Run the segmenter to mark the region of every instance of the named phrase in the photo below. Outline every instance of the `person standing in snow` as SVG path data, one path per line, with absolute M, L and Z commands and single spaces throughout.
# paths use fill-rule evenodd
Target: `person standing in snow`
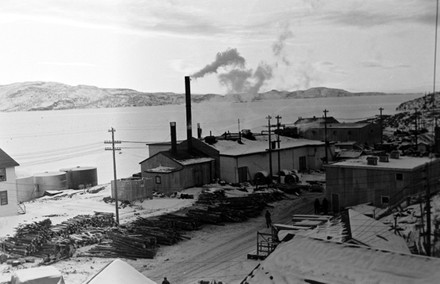
M 316 198 L 314 204 L 314 208 L 315 214 L 320 214 L 320 209 L 321 205 L 319 200 L 320 199 Z
M 170 283 L 165 276 L 164 279 L 162 282 L 162 284 L 170 284 Z
M 272 222 L 271 219 L 271 215 L 269 211 L 270 210 L 267 210 L 265 216 L 267 228 L 271 227 Z

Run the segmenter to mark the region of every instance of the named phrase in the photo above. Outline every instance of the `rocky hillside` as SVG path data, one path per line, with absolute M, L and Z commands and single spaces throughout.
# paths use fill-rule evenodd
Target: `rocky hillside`
M 307 90 L 300 90 L 288 92 L 289 91 L 282 91 L 272 90 L 268 92 L 257 94 L 253 100 L 275 99 L 273 98 L 280 99 L 303 98 L 335 97 L 358 96 L 385 95 L 385 93 L 377 92 L 364 92 L 354 93 L 346 91 L 347 90 L 329 88 L 321 87 L 316 88 L 311 88 Z
M 140 92 L 129 89 L 115 89 L 101 88 L 83 85 L 73 86 L 52 82 L 25 82 L 0 86 L 0 111 L 6 112 L 11 111 L 59 110 L 65 109 L 86 108 L 105 108 L 139 106 L 147 106 L 171 104 L 180 104 L 184 103 L 184 94 L 178 94 L 169 92 L 155 93 L 150 93 Z M 267 92 L 254 95 L 234 94 L 224 96 L 215 94 L 196 95 L 192 94 L 192 101 L 197 103 L 208 101 L 223 101 L 238 102 L 260 100 L 306 98 L 372 95 L 381 95 L 385 93 L 351 93 L 345 90 L 325 88 L 312 88 L 312 89 L 296 91 L 291 92 L 274 90 Z

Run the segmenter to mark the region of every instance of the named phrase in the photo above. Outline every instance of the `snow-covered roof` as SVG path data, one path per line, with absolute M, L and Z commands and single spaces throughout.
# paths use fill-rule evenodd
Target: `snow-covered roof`
M 381 222 L 350 209 L 348 210 L 349 220 L 349 225 L 352 239 L 368 246 L 374 248 L 403 253 L 411 253 L 405 241 L 402 237 L 398 236 L 392 232 L 390 227 Z
M 153 168 L 145 170 L 149 172 L 166 173 L 170 173 L 176 170 L 177 169 L 173 167 L 169 167 L 160 165 L 160 166 Z
M 263 283 L 289 284 L 294 283 L 311 283 L 315 281 L 321 283 L 437 283 L 440 278 L 440 259 L 422 256 L 384 251 L 360 246 L 341 244 L 299 236 L 295 236 L 292 240 L 281 244 L 253 271 L 242 281 L 250 284 Z
M 327 127 L 329 129 L 341 129 L 345 128 L 350 129 L 361 128 L 365 127 L 369 125 L 369 123 L 334 123 L 332 124 L 328 124 Z
M 0 168 L 7 168 L 12 167 L 19 166 L 19 164 L 5 152 L 1 149 L 0 150 Z
M 201 157 L 197 158 L 187 159 L 181 160 L 177 160 L 180 164 L 185 165 L 189 165 L 193 164 L 204 163 L 212 161 L 214 161 L 214 159 L 213 158 L 205 157 Z
M 353 159 L 335 163 L 327 166 L 328 167 L 339 167 L 362 168 L 387 169 L 411 170 L 418 167 L 422 166 L 432 161 L 434 161 L 437 159 L 431 159 L 427 157 L 415 157 L 401 156 L 397 159 L 389 158 L 389 162 L 384 162 L 378 161 L 377 165 L 367 165 L 367 156 L 362 156 L 358 159 Z
M 335 242 L 341 243 L 345 242 L 348 237 L 348 232 L 345 225 L 340 218 L 335 218 L 320 225 L 313 229 L 307 230 L 297 231 L 296 235 L 307 237 Z
M 103 268 L 96 274 L 85 282 L 83 284 L 105 284 L 109 283 L 120 284 L 158 284 L 137 271 L 137 270 L 129 264 L 119 259 L 115 259 Z
M 251 140 L 244 138 L 241 139 L 241 144 L 237 141 L 231 140 L 224 140 L 220 139 L 214 144 L 210 146 L 218 150 L 220 155 L 231 156 L 236 156 L 252 154 L 257 153 L 266 152 L 269 146 L 268 137 L 267 135 L 257 135 L 255 140 Z M 323 146 L 326 144 L 320 141 L 304 139 L 296 139 L 284 136 L 280 136 L 280 149 L 286 149 L 302 147 L 315 146 Z M 276 136 L 272 136 L 272 141 L 276 141 Z
M 52 283 L 63 284 L 65 283 L 62 275 L 60 271 L 56 268 L 52 266 L 39 266 L 41 267 L 36 267 L 24 269 L 19 270 L 15 271 L 11 278 L 11 284 L 28 283 L 48 283 L 48 284 Z

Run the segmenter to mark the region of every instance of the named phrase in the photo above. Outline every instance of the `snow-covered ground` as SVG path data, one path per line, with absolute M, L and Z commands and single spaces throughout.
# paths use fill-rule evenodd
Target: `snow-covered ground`
M 21 224 L 36 222 L 49 218 L 53 224 L 57 224 L 75 216 L 84 214 L 88 214 L 92 215 L 96 212 L 115 212 L 115 204 L 103 202 L 104 197 L 109 197 L 111 193 L 110 184 L 99 186 L 104 189 L 96 193 L 90 193 L 83 190 L 66 190 L 61 194 L 54 196 L 47 196 L 28 202 L 24 203 L 26 210 L 25 214 L 0 218 L 0 238 L 6 237 L 14 234 L 14 229 Z M 152 199 L 148 199 L 141 202 L 135 202 L 130 206 L 119 209 L 120 223 L 122 224 L 133 220 L 139 216 L 146 217 L 153 216 L 170 212 L 192 205 L 196 199 L 185 199 L 162 197 L 155 197 Z M 60 269 L 66 279 L 66 283 L 81 283 L 111 260 L 112 259 L 84 258 L 77 258 L 55 264 L 55 266 Z M 37 259 L 35 263 L 29 263 L 15 267 L 5 264 L 0 265 L 0 283 L 10 280 L 12 271 L 26 267 L 36 266 L 41 260 Z M 201 192 L 202 188 L 193 188 L 185 191 L 185 193 L 197 196 Z
M 196 281 L 204 279 L 231 280 L 225 283 L 239 283 L 259 262 L 252 260 L 247 260 L 247 253 L 255 249 L 256 235 L 257 230 L 266 230 L 263 215 L 243 223 L 236 223 L 223 226 L 204 226 L 202 230 L 189 232 L 187 236 L 191 238 L 172 246 L 164 246 L 159 249 L 155 259 L 124 260 L 151 279 L 161 284 L 162 277 L 166 276 L 175 283 L 197 283 Z M 76 191 L 68 190 L 57 196 L 45 197 L 26 203 L 26 214 L 0 218 L 0 237 L 5 237 L 14 233 L 14 228 L 21 224 L 39 221 L 50 218 L 54 225 L 80 214 L 93 214 L 97 211 L 102 212 L 115 212 L 114 203 L 106 203 L 102 200 L 110 195 L 110 185 L 104 185 L 104 189 L 96 193 L 89 193 L 82 190 Z M 223 187 L 217 184 L 202 187 L 187 189 L 182 193 L 193 194 L 195 199 L 183 199 L 167 197 L 156 197 L 119 209 L 121 223 L 129 222 L 139 216 L 146 217 L 167 213 L 192 205 L 202 189 Z M 68 284 L 79 284 L 98 271 L 113 259 L 74 256 L 70 259 L 60 261 L 52 265 L 60 270 Z M 295 198 L 279 201 L 272 211 L 274 221 L 288 222 L 291 218 L 291 212 L 294 208 L 293 203 L 308 210 L 312 210 L 311 203 L 318 193 L 306 193 L 311 197 Z M 26 263 L 17 267 L 5 264 L 0 265 L 0 283 L 9 281 L 14 270 L 37 266 L 42 260 L 37 258 L 34 263 Z M 227 196 L 240 196 L 246 193 L 225 185 L 224 187 Z M 87 247 L 77 249 L 76 256 L 85 251 Z

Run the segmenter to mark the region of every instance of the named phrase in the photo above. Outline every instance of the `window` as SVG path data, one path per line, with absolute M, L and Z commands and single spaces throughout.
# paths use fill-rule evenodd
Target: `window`
M 390 201 L 390 197 L 388 196 L 381 196 L 381 203 L 384 205 L 388 205 Z
M 6 181 L 6 169 L 4 168 L 0 168 L 0 181 Z
M 0 205 L 7 205 L 8 203 L 8 198 L 7 191 L 0 191 Z
M 401 181 L 403 180 L 403 174 L 401 173 L 396 173 L 396 180 Z
M 156 184 L 161 184 L 161 177 L 159 176 L 155 176 L 155 180 Z

